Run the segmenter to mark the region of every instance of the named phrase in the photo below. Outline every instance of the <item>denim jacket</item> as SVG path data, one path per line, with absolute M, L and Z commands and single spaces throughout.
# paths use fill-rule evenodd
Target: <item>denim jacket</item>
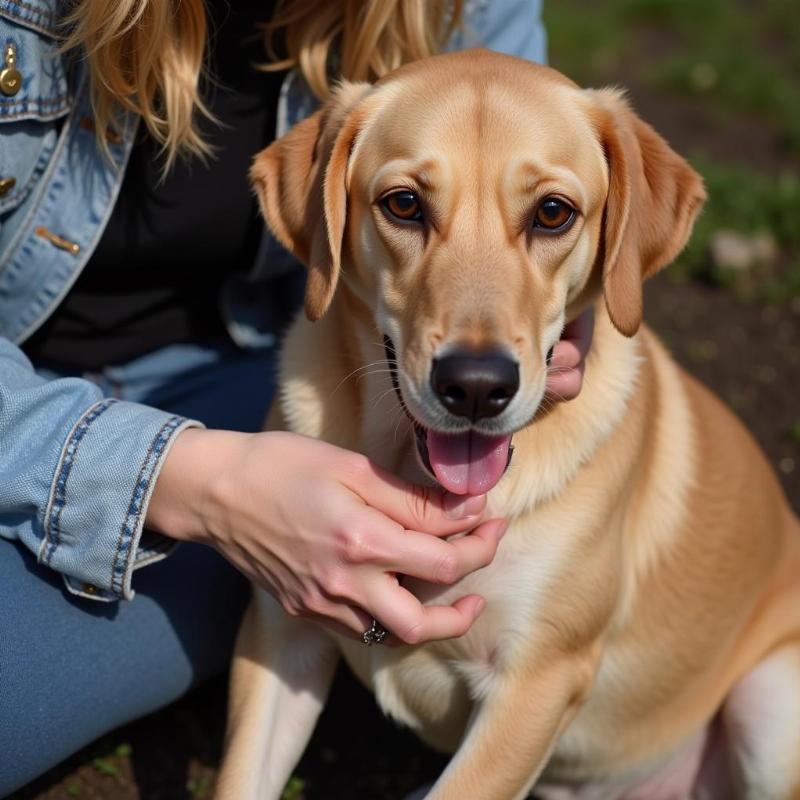
M 0 0 L 0 447 L 0 537 L 18 540 L 38 555 L 39 561 L 62 574 L 70 592 L 99 600 L 132 599 L 132 571 L 164 557 L 168 546 L 158 537 L 142 537 L 143 522 L 159 470 L 177 433 L 196 423 L 143 405 L 106 398 L 93 382 L 77 378 L 46 380 L 37 374 L 18 346 L 51 314 L 73 285 L 102 235 L 118 194 L 139 120 L 128 112 L 115 130 L 105 132 L 111 159 L 104 157 L 96 141 L 85 71 L 79 59 L 69 60 L 58 51 L 59 15 L 63 0 Z M 464 25 L 448 44 L 448 50 L 481 45 L 541 62 L 545 59 L 545 37 L 540 18 L 541 0 L 467 0 Z M 220 299 L 232 338 L 241 346 L 268 345 L 273 341 L 267 302 L 271 279 L 296 265 L 266 231 L 255 264 L 247 276 L 230 278 Z M 293 72 L 286 77 L 279 97 L 277 137 L 314 110 L 317 105 L 301 78 Z

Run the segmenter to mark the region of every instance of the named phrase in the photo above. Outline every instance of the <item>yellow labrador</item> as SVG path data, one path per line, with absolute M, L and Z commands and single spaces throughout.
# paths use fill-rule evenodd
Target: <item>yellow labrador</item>
M 284 347 L 277 418 L 286 428 L 356 450 L 412 480 L 437 482 L 457 494 L 490 491 L 491 508 L 511 522 L 494 562 L 450 588 L 408 580 L 418 598 L 445 603 L 472 591 L 487 598 L 486 611 L 463 638 L 415 647 L 367 647 L 286 616 L 264 592 L 257 592 L 241 631 L 234 670 L 228 750 L 218 796 L 238 800 L 278 798 L 311 733 L 340 652 L 390 715 L 454 756 L 428 796 L 437 800 L 505 800 L 535 792 L 544 798 L 741 798 L 800 799 L 800 528 L 759 448 L 730 412 L 675 364 L 652 334 L 642 326 L 642 281 L 672 260 L 685 244 L 706 195 L 700 178 L 613 90 L 583 91 L 553 70 L 489 52 L 473 51 L 428 59 L 400 69 L 376 85 L 344 84 L 327 107 L 261 153 L 252 169 L 265 215 L 276 236 L 310 266 L 305 318 L 296 320 Z M 596 333 L 580 398 L 551 408 L 544 397 L 548 355 L 567 321 L 595 302 Z M 393 370 L 347 381 L 353 365 L 377 362 L 388 356 Z

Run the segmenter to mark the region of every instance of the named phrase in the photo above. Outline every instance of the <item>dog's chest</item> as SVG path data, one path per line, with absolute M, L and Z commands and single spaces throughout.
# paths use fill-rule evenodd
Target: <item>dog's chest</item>
M 540 530 L 538 537 L 528 523 L 525 530 L 511 530 L 505 537 L 492 564 L 470 575 L 452 587 L 441 587 L 406 578 L 403 584 L 427 605 L 448 604 L 465 595 L 475 593 L 485 598 L 486 608 L 467 634 L 461 638 L 412 648 L 365 648 L 358 643 L 342 642 L 345 657 L 361 680 L 373 689 L 376 699 L 384 712 L 433 739 L 442 747 L 448 747 L 447 739 L 452 731 L 455 748 L 474 702 L 488 694 L 504 662 L 514 658 L 515 651 L 523 646 L 547 612 L 550 590 L 564 570 L 563 557 L 557 548 L 552 547 L 548 531 Z

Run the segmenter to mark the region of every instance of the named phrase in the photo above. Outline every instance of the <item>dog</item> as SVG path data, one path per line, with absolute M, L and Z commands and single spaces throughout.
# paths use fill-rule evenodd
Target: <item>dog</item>
M 405 477 L 462 494 L 489 491 L 490 510 L 510 523 L 493 563 L 449 587 L 405 579 L 403 583 L 424 602 L 448 603 L 469 591 L 486 597 L 486 610 L 463 637 L 419 646 L 367 647 L 286 615 L 266 593 L 257 590 L 241 630 L 234 664 L 227 750 L 217 796 L 238 800 L 278 798 L 310 735 L 340 653 L 389 715 L 453 757 L 427 796 L 435 800 L 511 800 L 534 792 L 541 798 L 729 798 L 800 799 L 800 528 L 767 461 L 742 425 L 719 401 L 678 367 L 642 321 L 642 282 L 677 257 L 706 198 L 702 178 L 630 109 L 618 89 L 583 90 L 552 69 L 486 51 L 469 51 L 412 62 L 373 85 L 343 83 L 327 106 L 259 154 L 251 172 L 272 232 L 309 267 L 304 318 L 297 318 L 285 339 L 273 425 L 356 450 Z M 552 405 L 544 397 L 549 354 L 564 325 L 594 304 L 597 324 L 580 397 Z M 346 380 L 353 366 L 386 359 L 392 367 L 358 381 Z

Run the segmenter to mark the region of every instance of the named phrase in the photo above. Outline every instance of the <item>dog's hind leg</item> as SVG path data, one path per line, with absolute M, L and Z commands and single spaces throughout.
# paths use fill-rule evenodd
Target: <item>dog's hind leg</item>
M 800 800 L 800 641 L 792 641 L 774 651 L 751 670 L 733 689 L 727 698 L 722 709 L 722 717 L 727 741 L 728 761 L 733 770 L 734 796 L 743 800 Z M 710 797 L 719 796 L 711 792 Z
M 309 739 L 328 694 L 338 658 L 338 652 L 332 639 L 315 625 L 286 615 L 268 595 L 257 590 L 242 623 L 237 642 L 232 673 L 226 751 L 215 795 L 218 800 L 278 800 Z

